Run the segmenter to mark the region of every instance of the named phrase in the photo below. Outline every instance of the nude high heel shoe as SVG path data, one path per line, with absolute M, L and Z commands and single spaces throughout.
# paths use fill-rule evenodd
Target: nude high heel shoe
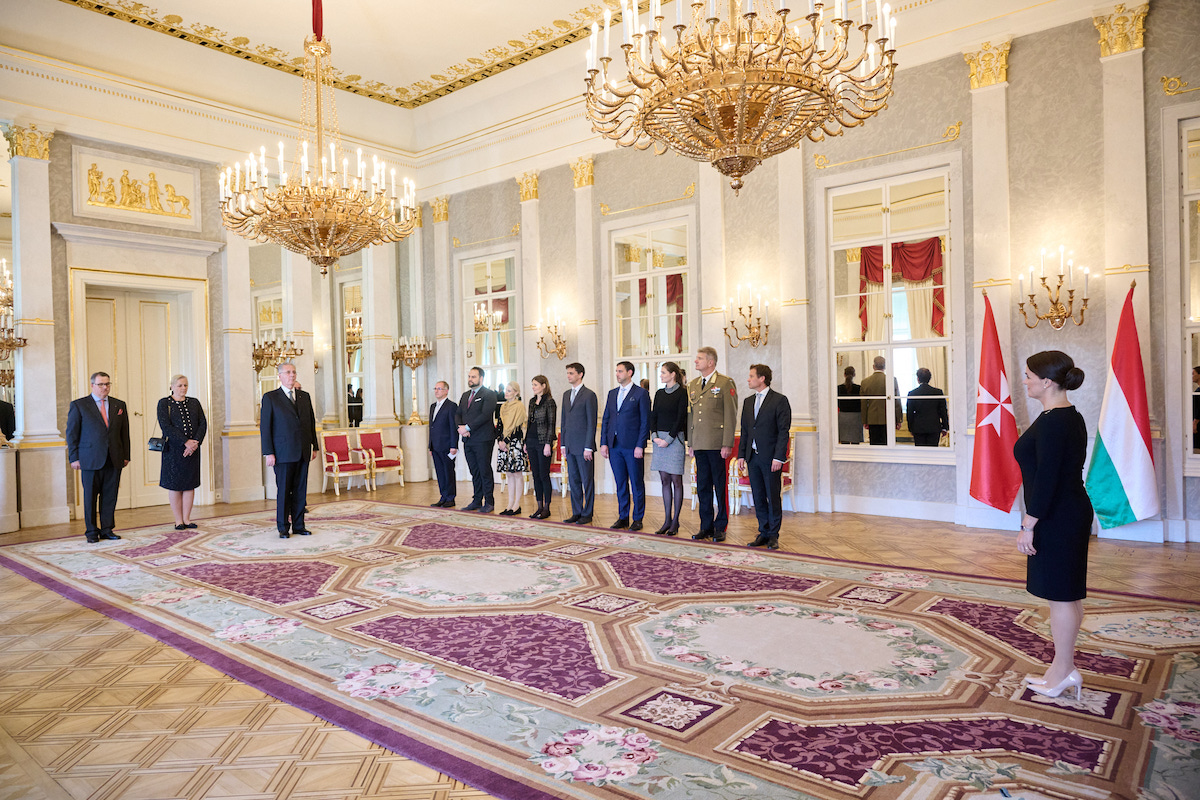
M 1081 700 L 1082 684 L 1082 678 L 1078 670 L 1073 670 L 1063 681 L 1052 687 L 1048 686 L 1030 685 L 1028 688 L 1035 693 L 1052 698 L 1060 696 L 1063 692 L 1074 688 L 1075 700 Z
M 1032 675 L 1028 675 L 1023 679 L 1025 684 L 1041 685 L 1045 685 L 1046 682 L 1044 678 L 1039 678 Z

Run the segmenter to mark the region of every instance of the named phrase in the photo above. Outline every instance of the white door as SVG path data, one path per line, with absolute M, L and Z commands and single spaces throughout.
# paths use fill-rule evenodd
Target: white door
M 121 478 L 117 509 L 125 509 L 164 504 L 168 501 L 166 492 L 158 488 L 161 464 L 161 454 L 147 450 L 147 440 L 155 432 L 157 401 L 169 393 L 169 382 L 172 374 L 171 349 L 175 333 L 172 320 L 178 318 L 178 299 L 172 294 L 115 290 L 94 287 L 88 289 L 86 301 L 86 335 L 81 356 L 87 366 L 86 375 L 102 370 L 111 376 L 111 396 L 124 401 L 130 417 L 131 459 Z M 84 385 L 80 396 L 91 389 Z

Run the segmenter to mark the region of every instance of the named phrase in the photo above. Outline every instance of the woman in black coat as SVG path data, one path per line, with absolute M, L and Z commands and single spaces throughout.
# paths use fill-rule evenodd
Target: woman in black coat
M 531 381 L 532 392 L 527 414 L 528 418 L 525 433 L 525 446 L 538 508 L 529 518 L 546 520 L 550 515 L 550 505 L 553 494 L 550 472 L 550 466 L 553 460 L 553 449 L 556 445 L 557 436 L 556 425 L 558 417 L 557 407 L 546 376 L 537 374 Z
M 187 395 L 189 384 L 185 375 L 175 375 L 171 383 L 171 394 L 159 401 L 157 411 L 158 422 L 166 440 L 162 455 L 160 478 L 160 487 L 168 490 L 170 503 L 175 519 L 175 530 L 193 529 L 198 527 L 191 519 L 195 488 L 201 483 L 201 457 L 198 450 L 207 432 L 207 421 L 199 400 Z

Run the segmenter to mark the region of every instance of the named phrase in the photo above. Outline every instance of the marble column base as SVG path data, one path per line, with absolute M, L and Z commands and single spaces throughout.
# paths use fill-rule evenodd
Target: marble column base
M 70 522 L 71 509 L 67 501 L 66 443 L 56 446 L 19 449 L 17 477 L 22 504 L 21 513 L 21 527 L 26 528 Z

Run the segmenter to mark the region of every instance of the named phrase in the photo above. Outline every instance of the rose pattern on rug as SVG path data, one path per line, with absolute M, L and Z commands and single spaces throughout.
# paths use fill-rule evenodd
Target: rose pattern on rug
M 392 698 L 415 694 L 422 700 L 432 697 L 428 692 L 423 691 L 437 682 L 439 673 L 432 665 L 401 660 L 396 663 L 386 663 L 347 673 L 337 685 L 337 689 L 353 697 L 365 699 Z
M 138 571 L 138 567 L 132 565 L 122 564 L 115 564 L 98 567 L 85 569 L 76 572 L 71 576 L 78 580 L 83 580 L 96 581 L 119 576 Z
M 295 632 L 303 626 L 299 621 L 278 617 L 247 620 L 241 623 L 235 623 L 213 633 L 215 638 L 233 643 L 264 642 L 274 640 Z
M 766 558 L 756 553 L 731 552 L 707 553 L 703 559 L 709 563 L 730 566 L 745 566 L 762 563 Z
M 390 534 L 363 526 L 352 526 L 325 522 L 314 536 L 279 539 L 273 519 L 260 525 L 242 527 L 224 531 L 200 544 L 203 549 L 216 553 L 237 557 L 307 556 L 314 557 L 375 545 Z
M 982 603 L 973 601 L 944 598 L 928 607 L 927 612 L 948 616 L 974 628 L 1014 648 L 1026 655 L 1047 665 L 1053 661 L 1053 642 L 1017 623 L 1017 619 L 1026 609 Z M 1078 650 L 1076 656 L 1076 663 L 1079 668 L 1099 674 L 1124 678 L 1133 678 L 1143 671 L 1146 662 L 1138 659 Z
M 803 593 L 820 584 L 820 580 L 696 563 L 668 557 L 639 553 L 623 552 L 602 557 L 599 561 L 607 563 L 625 587 L 661 595 L 670 595 L 787 590 Z
M 172 572 L 210 586 L 215 586 L 278 606 L 314 598 L 322 594 L 325 584 L 340 570 L 336 565 L 315 561 L 302 561 L 228 564 L 208 563 L 176 568 Z
M 1187 757 L 1200 761 L 1200 702 L 1163 700 L 1156 700 L 1135 709 L 1142 723 L 1182 742 L 1192 743 Z
M 153 606 L 160 605 L 168 605 L 205 596 L 210 594 L 209 590 L 196 587 L 181 587 L 162 591 L 146 593 L 137 598 L 136 603 Z
M 427 550 L 445 550 L 499 548 L 528 548 L 547 544 L 549 540 L 517 535 L 495 531 L 478 530 L 439 523 L 428 523 L 413 527 L 398 544 L 414 549 Z
M 150 559 L 143 563 L 150 566 L 159 567 L 196 560 L 195 557 L 184 554 L 177 554 L 155 559 Z
M 1200 611 L 1189 612 L 1128 615 L 1115 615 L 1101 614 L 1089 621 L 1093 636 L 1117 642 L 1164 647 L 1195 646 L 1200 644 Z
M 856 586 L 834 595 L 840 599 L 869 603 L 882 606 L 890 604 L 900 597 L 908 596 L 904 593 L 874 587 Z
M 646 766 L 658 760 L 660 744 L 634 728 L 622 728 L 607 726 L 593 725 L 588 727 L 565 731 L 556 738 L 546 741 L 531 759 L 550 775 L 557 779 L 599 786 L 626 782 L 642 774 Z
M 352 626 L 353 630 L 408 650 L 572 701 L 583 698 L 620 680 L 601 668 L 585 623 L 547 614 L 516 614 L 460 617 L 410 618 L 391 616 Z
M 917 772 L 924 772 L 934 775 L 943 781 L 968 783 L 977 790 L 983 791 L 991 788 L 994 783 L 1001 779 L 1009 781 L 1015 780 L 1017 773 L 1020 768 L 1018 764 L 1001 764 L 992 759 L 982 759 L 972 756 L 965 757 L 927 758 L 920 762 L 909 764 L 910 768 Z
M 911 625 L 898 624 L 889 620 L 788 604 L 733 604 L 713 606 L 692 605 L 669 617 L 657 619 L 637 626 L 654 654 L 664 663 L 676 663 L 689 669 L 711 676 L 811 697 L 903 691 L 929 686 L 935 679 L 944 678 L 953 665 L 949 657 L 954 648 Z M 829 637 L 843 636 L 842 631 L 856 630 L 880 639 L 893 654 L 887 665 L 871 670 L 846 671 L 835 674 L 810 674 L 714 652 L 696 645 L 704 628 L 717 622 L 771 616 L 778 620 L 813 621 L 830 628 Z M 820 646 L 819 642 L 810 642 L 810 646 Z
M 621 715 L 634 718 L 679 733 L 691 730 L 704 723 L 723 707 L 717 704 L 703 701 L 670 691 L 663 690 L 640 702 L 621 711 Z
M 204 532 L 197 530 L 187 530 L 183 531 L 171 531 L 153 542 L 115 550 L 119 554 L 128 558 L 139 558 L 151 555 L 157 555 L 167 552 L 179 544 L 202 534 Z
M 735 745 L 734 751 L 775 763 L 847 786 L 854 786 L 885 757 L 896 755 L 938 754 L 968 751 L 1006 750 L 1053 762 L 1059 760 L 1090 771 L 1097 771 L 1105 762 L 1111 744 L 1109 740 L 1032 722 L 1002 718 L 976 718 L 930 721 L 881 722 L 856 724 L 808 725 L 776 718 L 769 720 Z
M 582 585 L 582 580 L 575 568 L 557 564 L 549 560 L 499 553 L 487 554 L 460 554 L 421 556 L 371 570 L 362 582 L 363 586 L 386 595 L 405 598 L 429 605 L 449 606 L 522 603 Z M 485 586 L 481 591 L 462 591 L 461 586 Z M 503 586 L 495 588 L 496 580 L 503 580 Z M 494 585 L 488 588 L 489 578 Z
M 885 588 L 908 589 L 918 589 L 927 587 L 931 580 L 926 576 L 918 573 L 889 571 L 891 572 L 877 572 L 867 576 L 866 580 L 875 585 Z

